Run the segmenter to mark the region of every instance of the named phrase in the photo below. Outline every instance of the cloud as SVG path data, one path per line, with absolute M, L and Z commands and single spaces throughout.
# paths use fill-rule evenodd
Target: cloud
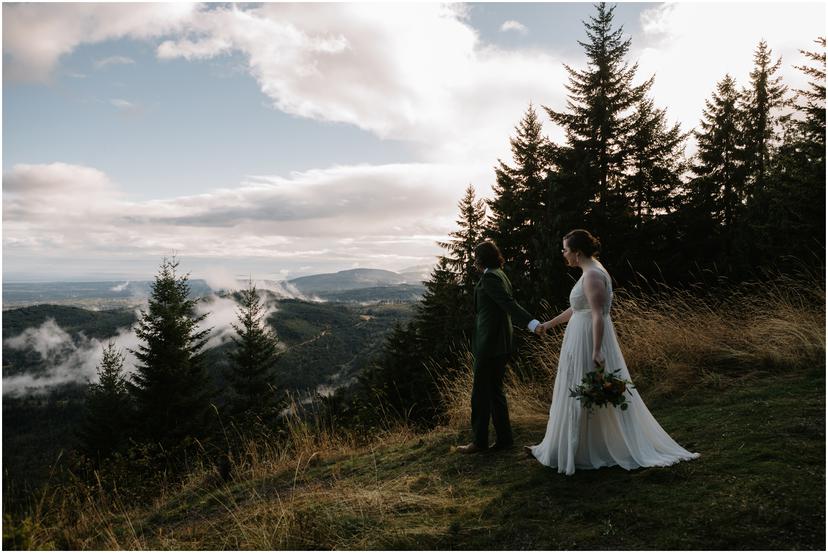
M 188 36 L 163 42 L 158 48 L 159 58 L 207 59 L 234 51 L 242 53 L 248 61 L 248 70 L 277 109 L 306 118 L 352 124 L 383 137 L 415 142 L 428 160 L 456 159 L 456 155 L 488 161 L 509 151 L 507 138 L 531 99 L 563 98 L 561 59 L 544 52 L 504 51 L 481 43 L 475 30 L 466 23 L 463 8 L 456 5 L 422 4 L 373 4 L 326 4 L 323 10 L 317 5 L 271 4 L 249 9 L 231 8 L 197 12 L 192 19 Z
M 120 292 L 124 291 L 129 285 L 130 283 L 131 282 L 127 281 L 123 283 L 115 286 L 110 289 L 111 291 L 116 292 Z
M 351 124 L 385 138 L 411 142 L 424 161 L 471 160 L 487 164 L 510 154 L 508 138 L 530 102 L 563 101 L 564 61 L 560 56 L 544 51 L 502 50 L 482 42 L 466 18 L 466 8 L 458 4 L 360 4 L 356 3 L 310 4 L 267 3 L 256 6 L 141 4 L 33 4 L 4 6 L 4 52 L 8 54 L 7 73 L 12 80 L 45 81 L 61 57 L 81 44 L 125 37 L 156 42 L 159 59 L 203 60 L 238 52 L 246 59 L 247 70 L 274 107 L 289 114 L 321 121 Z M 119 56 L 98 63 L 122 61 Z
M 122 56 L 112 56 L 110 57 L 104 58 L 96 61 L 94 65 L 98 69 L 102 69 L 114 65 L 123 65 L 134 64 L 135 62 L 134 60 L 128 57 Z
M 288 259 L 297 265 L 314 265 L 322 259 L 341 266 L 354 265 L 393 269 L 402 266 L 432 262 L 439 250 L 435 243 L 455 227 L 456 205 L 467 182 L 480 182 L 488 178 L 492 169 L 476 165 L 408 164 L 341 166 L 277 176 L 254 176 L 234 188 L 219 189 L 207 193 L 164 200 L 142 201 L 128 200 L 106 174 L 94 168 L 59 163 L 40 165 L 17 165 L 4 175 L 4 254 L 32 256 L 41 259 L 80 256 L 128 260 L 140 257 L 157 260 L 175 250 L 187 257 L 218 259 L 259 258 L 277 264 Z
M 639 61 L 639 74 L 640 81 L 655 73 L 655 82 L 651 93 L 657 104 L 667 108 L 668 117 L 680 121 L 685 130 L 696 127 L 701 119 L 705 100 L 710 98 L 718 82 L 728 73 L 735 78 L 740 87 L 749 85 L 749 74 L 753 67 L 753 55 L 758 42 L 764 38 L 772 50 L 774 62 L 781 55 L 783 60 L 781 71 L 783 82 L 791 88 L 802 87 L 806 78 L 793 67 L 801 63 L 800 48 L 807 49 L 812 39 L 825 34 L 825 5 L 821 3 L 680 3 L 658 4 L 641 14 L 642 35 L 633 37 L 630 59 Z
M 188 21 L 195 9 L 195 5 L 179 3 L 130 3 L 126 4 L 88 3 L 3 3 L 3 35 L 4 77 L 19 82 L 47 82 L 60 57 L 71 52 L 80 44 L 101 42 L 105 40 L 127 37 L 141 39 L 161 36 L 181 30 L 184 23 Z
M 109 340 L 100 340 L 79 334 L 74 339 L 51 318 L 38 327 L 32 327 L 25 330 L 19 335 L 5 340 L 3 346 L 18 350 L 32 350 L 38 352 L 46 365 L 46 373 L 41 375 L 22 374 L 3 378 L 2 382 L 3 394 L 17 395 L 27 393 L 43 393 L 54 386 L 72 383 L 84 384 L 97 381 L 97 367 L 102 358 L 103 348 L 111 339 L 125 356 L 125 375 L 131 374 L 134 366 L 135 359 L 126 349 L 137 347 L 138 339 L 133 330 L 125 328 L 119 329 L 117 334 Z
M 137 105 L 129 101 L 122 99 L 111 99 L 109 103 L 122 111 L 131 112 L 139 109 Z
M 3 394 L 16 395 L 30 393 L 43 393 L 55 386 L 72 383 L 81 384 L 97 381 L 97 368 L 100 363 L 104 346 L 112 341 L 125 357 L 123 374 L 128 377 L 135 371 L 136 358 L 127 350 L 137 348 L 139 340 L 133 328 L 121 328 L 114 337 L 103 340 L 87 337 L 81 333 L 74 338 L 52 319 L 47 319 L 41 326 L 26 329 L 21 334 L 4 340 L 4 346 L 12 349 L 36 351 L 45 362 L 47 369 L 45 374 L 38 375 L 24 374 L 3 378 Z M 207 315 L 198 328 L 211 328 L 207 349 L 219 346 L 230 341 L 235 332 L 231 325 L 237 322 L 238 304 L 231 298 L 212 294 L 196 305 L 196 315 Z M 266 303 L 264 311 L 265 320 L 278 311 L 276 303 Z
M 206 348 L 210 349 L 230 342 L 233 338 L 238 336 L 232 325 L 238 323 L 239 306 L 233 298 L 212 294 L 198 303 L 196 307 L 196 315 L 207 315 L 201 324 L 201 328 L 210 328 L 211 330 Z M 262 321 L 266 321 L 275 313 L 279 311 L 275 303 L 263 301 L 263 316 Z
M 528 28 L 520 22 L 513 20 L 508 20 L 503 23 L 500 28 L 500 32 L 505 32 L 514 31 L 524 35 L 528 34 Z

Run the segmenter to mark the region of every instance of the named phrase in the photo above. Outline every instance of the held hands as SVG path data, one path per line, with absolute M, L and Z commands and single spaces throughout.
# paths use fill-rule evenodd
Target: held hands
M 542 336 L 544 335 L 546 331 L 546 327 L 541 323 L 536 326 L 534 332 L 537 336 Z

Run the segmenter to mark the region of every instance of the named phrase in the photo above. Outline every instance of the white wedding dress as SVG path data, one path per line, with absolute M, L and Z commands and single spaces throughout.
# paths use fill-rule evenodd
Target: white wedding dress
M 583 274 L 570 293 L 570 304 L 574 312 L 565 329 L 546 433 L 541 443 L 531 447 L 531 452 L 538 461 L 567 475 L 573 474 L 576 469 L 591 469 L 618 465 L 628 470 L 642 467 L 667 466 L 681 461 L 697 458 L 699 454 L 689 452 L 677 444 L 662 428 L 651 414 L 635 389 L 626 391 L 629 407 L 625 411 L 611 405 L 594 408 L 591 414 L 576 398 L 570 397 L 570 389 L 580 384 L 584 375 L 594 369 L 591 310 L 583 291 Z M 607 302 L 604 308 L 604 333 L 602 347 L 608 372 L 620 369 L 619 377 L 631 381 L 609 313 L 612 300 L 612 286 L 610 277 L 602 267 L 595 268 L 607 284 Z

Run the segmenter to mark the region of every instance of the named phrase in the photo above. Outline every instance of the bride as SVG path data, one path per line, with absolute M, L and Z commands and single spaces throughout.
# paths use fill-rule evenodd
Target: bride
M 697 458 L 699 454 L 689 452 L 677 444 L 659 425 L 635 390 L 627 389 L 629 409 L 622 410 L 609 406 L 587 412 L 576 398 L 570 397 L 569 390 L 580 384 L 585 374 L 600 365 L 612 372 L 620 368 L 619 379 L 631 380 L 609 315 L 613 295 L 610 275 L 596 258 L 600 242 L 586 230 L 570 231 L 563 239 L 563 256 L 568 266 L 581 268 L 582 274 L 570 293 L 570 308 L 543 325 L 545 330 L 568 322 L 564 335 L 546 434 L 540 444 L 526 447 L 526 452 L 546 466 L 557 468 L 559 472 L 571 475 L 578 469 L 590 469 L 618 465 L 628 470 L 641 467 L 666 466 L 685 460 Z

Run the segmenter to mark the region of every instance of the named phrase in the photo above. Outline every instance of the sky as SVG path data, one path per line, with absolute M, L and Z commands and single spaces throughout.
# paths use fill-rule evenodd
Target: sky
M 585 68 L 583 21 L 595 13 L 592 3 L 153 4 L 3 3 L 2 165 L 3 169 L 3 281 L 151 280 L 162 258 L 175 252 L 194 278 L 282 279 L 360 267 L 394 270 L 433 264 L 441 249 L 435 244 L 455 228 L 458 202 L 470 183 L 482 198 L 491 198 L 497 159 L 510 160 L 509 138 L 531 102 L 541 112 L 546 135 L 561 143 L 562 131 L 547 120 L 542 108 L 566 109 L 565 66 Z M 804 88 L 805 77 L 793 67 L 808 62 L 798 49 L 815 50 L 814 38 L 826 35 L 824 3 L 738 3 L 620 3 L 615 10 L 615 21 L 632 41 L 628 61 L 638 64 L 638 82 L 655 75 L 651 98 L 687 131 L 697 126 L 715 84 L 728 73 L 746 87 L 756 45 L 762 38 L 783 62 L 781 73 L 789 88 Z

